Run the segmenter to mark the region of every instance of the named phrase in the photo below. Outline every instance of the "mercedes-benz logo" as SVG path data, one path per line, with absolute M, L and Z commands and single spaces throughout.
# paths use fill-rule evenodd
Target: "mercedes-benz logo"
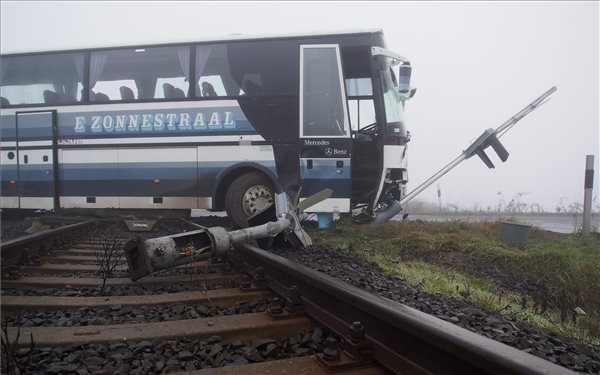
M 326 148 L 324 152 L 326 156 L 330 156 L 334 153 L 333 152 L 332 148 Z

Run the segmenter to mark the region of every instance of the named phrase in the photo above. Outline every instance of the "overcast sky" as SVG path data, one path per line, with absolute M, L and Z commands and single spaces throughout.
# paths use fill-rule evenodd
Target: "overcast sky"
M 409 191 L 414 188 L 457 156 L 487 128 L 496 128 L 552 86 L 559 88 L 550 101 L 523 119 L 501 139 L 511 155 L 505 164 L 491 154 L 496 169 L 490 170 L 476 157 L 466 161 L 440 180 L 443 202 L 465 208 L 497 206 L 501 198 L 507 202 L 519 196 L 522 202 L 539 204 L 549 211 L 583 200 L 585 159 L 588 154 L 595 155 L 594 197 L 598 207 L 599 163 L 599 2 L 593 2 L 308 2 L 51 2 L 15 2 L 3 0 L 1 4 L 1 53 L 43 49 L 61 49 L 141 43 L 188 41 L 239 33 L 247 35 L 382 28 L 386 36 L 388 48 L 410 59 L 413 66 L 412 84 L 418 88 L 417 94 L 407 105 L 406 117 L 412 140 L 409 145 Z M 435 184 L 418 198 L 437 203 Z

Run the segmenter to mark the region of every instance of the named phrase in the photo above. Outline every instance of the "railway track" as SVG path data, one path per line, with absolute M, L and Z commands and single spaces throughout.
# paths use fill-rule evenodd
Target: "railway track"
M 200 261 L 145 277 L 136 282 L 129 280 L 121 245 L 133 235 L 124 233 L 108 245 L 107 235 L 119 224 L 86 222 L 58 229 L 56 238 L 49 231 L 2 243 L 3 270 L 2 291 L 3 362 L 17 373 L 60 374 L 139 374 L 153 373 L 192 374 L 321 374 L 332 373 L 353 374 L 567 374 L 571 371 L 392 301 L 374 295 L 248 244 L 235 248 L 226 260 Z M 113 264 L 111 277 L 97 277 L 103 265 Z M 110 261 L 97 255 L 117 248 Z

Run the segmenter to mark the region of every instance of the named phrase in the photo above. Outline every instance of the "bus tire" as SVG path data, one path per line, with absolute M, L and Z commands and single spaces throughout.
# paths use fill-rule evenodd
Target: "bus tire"
M 248 227 L 248 219 L 268 207 L 274 203 L 275 190 L 272 182 L 268 177 L 261 173 L 257 172 L 251 172 L 238 176 L 227 189 L 225 200 L 225 207 L 230 220 L 235 227 L 242 228 Z

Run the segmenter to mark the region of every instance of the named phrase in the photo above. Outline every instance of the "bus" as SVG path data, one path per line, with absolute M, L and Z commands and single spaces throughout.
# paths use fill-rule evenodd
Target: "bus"
M 16 209 L 54 210 L 73 209 L 203 209 L 226 212 L 235 226 L 247 227 L 247 219 L 272 204 L 275 193 L 285 192 L 295 204 L 326 188 L 333 190 L 330 197 L 309 208 L 312 213 L 353 213 L 370 217 L 404 194 L 407 178 L 406 150 L 410 137 L 404 121 L 404 104 L 416 91 L 410 85 L 410 60 L 386 49 L 382 30 L 360 30 L 354 31 L 260 37 L 230 36 L 212 40 L 154 45 L 139 45 L 5 54 L 0 57 L 0 111 L 1 210 Z

